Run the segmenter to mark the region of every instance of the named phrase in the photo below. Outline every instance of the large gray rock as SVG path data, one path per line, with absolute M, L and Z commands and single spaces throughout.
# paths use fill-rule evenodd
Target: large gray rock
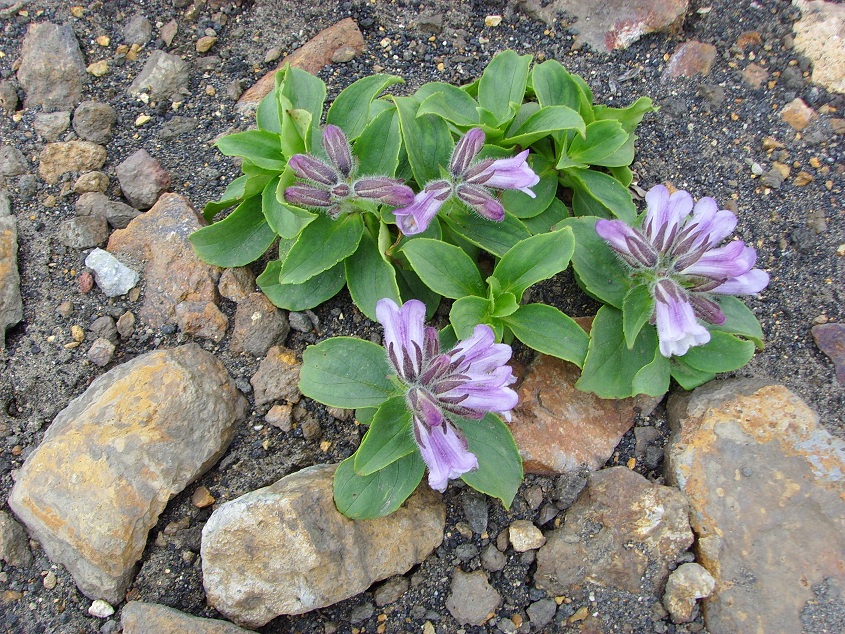
M 715 577 L 716 589 L 702 606 L 709 631 L 737 634 L 802 631 L 802 613 L 819 603 L 815 591 L 826 584 L 830 602 L 843 604 L 845 586 L 845 444 L 820 428 L 816 414 L 798 397 L 784 387 L 751 379 L 714 382 L 670 402 L 670 422 L 673 432 L 667 452 L 669 480 L 685 492 L 692 506 L 691 522 L 696 535 L 697 560 Z
M 8 503 L 53 561 L 65 565 L 84 595 L 114 603 L 121 602 L 146 543 L 148 534 L 169 500 L 214 464 L 229 444 L 239 421 L 246 415 L 247 403 L 218 359 L 193 343 L 170 350 L 155 351 L 136 358 L 97 378 L 86 391 L 60 412 L 48 429 L 40 446 L 24 461 Z
M 802 18 L 794 24 L 795 36 L 794 44 L 796 49 L 813 61 L 812 81 L 831 91 L 845 94 L 845 5 L 817 0 L 793 0 L 793 4 L 801 9 Z
M 128 94 L 135 95 L 147 89 L 151 97 L 155 99 L 169 99 L 174 101 L 181 100 L 188 91 L 188 85 L 190 74 L 190 64 L 177 55 L 172 55 L 160 50 L 154 50 L 140 73 L 128 88 Z
M 17 222 L 15 217 L 3 213 L 8 206 L 8 198 L 4 193 L 0 193 L 0 249 L 0 349 L 5 348 L 5 330 L 19 322 L 23 319 L 23 307 L 20 289 L 20 278 L 17 257 L 18 250 L 17 233 Z
M 67 25 L 58 25 L 46 22 L 30 25 L 22 45 L 21 62 L 17 77 L 26 94 L 26 107 L 41 105 L 45 111 L 63 110 L 72 110 L 80 100 L 83 86 L 86 80 L 86 69 L 78 43 L 71 27 Z
M 200 618 L 189 615 L 172 608 L 162 605 L 137 601 L 131 601 L 125 605 L 121 612 L 121 624 L 123 628 L 123 634 L 248 634 L 249 631 L 222 620 Z
M 445 507 L 437 494 L 423 485 L 396 513 L 374 520 L 353 521 L 339 513 L 334 505 L 332 487 L 335 465 L 317 465 L 285 477 L 268 487 L 254 491 L 220 506 L 211 516 L 203 529 L 202 548 L 203 581 L 209 603 L 228 618 L 242 625 L 257 627 L 282 614 L 299 614 L 330 605 L 362 592 L 375 582 L 405 572 L 428 555 L 442 541 L 445 522 Z
M 113 107 L 108 104 L 92 101 L 83 101 L 75 110 L 73 114 L 73 128 L 77 135 L 84 140 L 99 144 L 106 144 L 112 138 L 112 128 L 117 120 L 117 113 Z

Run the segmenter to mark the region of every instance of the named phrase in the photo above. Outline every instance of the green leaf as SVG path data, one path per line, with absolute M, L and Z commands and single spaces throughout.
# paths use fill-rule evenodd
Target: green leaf
M 451 325 L 447 325 L 438 332 L 441 350 L 447 351 L 452 349 L 458 343 L 458 339 L 453 327 Z
M 260 101 L 256 111 L 256 121 L 259 129 L 279 134 L 281 134 L 281 127 L 278 96 L 275 88 L 264 97 Z
M 502 123 L 511 117 L 514 111 L 513 107 L 522 104 L 527 82 L 532 56 L 528 55 L 521 56 L 511 50 L 506 50 L 496 55 L 487 66 L 482 75 L 478 88 L 478 100 L 481 107 L 489 111 L 495 118 L 497 123 Z
M 467 440 L 469 450 L 474 453 L 478 461 L 479 469 L 464 474 L 461 478 L 465 483 L 480 492 L 501 500 L 505 509 L 509 509 L 523 478 L 522 461 L 510 430 L 497 416 L 489 413 L 480 421 L 455 417 L 455 422 L 464 434 Z
M 539 215 L 529 218 L 521 219 L 532 234 L 538 234 L 551 231 L 553 227 L 565 219 L 569 217 L 569 212 L 564 203 L 558 199 L 554 199 L 548 208 Z
M 539 103 L 542 107 L 555 106 L 566 106 L 574 110 L 579 110 L 581 102 L 581 90 L 568 71 L 557 60 L 550 60 L 535 65 L 531 74 L 531 85 Z
M 501 198 L 501 202 L 506 210 L 518 218 L 523 219 L 536 216 L 545 211 L 556 197 L 558 182 L 558 174 L 553 164 L 544 157 L 533 153 L 527 157 L 527 162 L 532 169 L 540 178 L 540 182 L 529 189 L 535 194 L 533 198 L 520 190 L 510 189 L 503 192 Z
M 440 178 L 440 166 L 448 166 L 454 146 L 447 122 L 439 117 L 432 115 L 417 116 L 418 104 L 412 97 L 392 97 L 398 109 L 403 142 L 415 179 L 422 188 L 427 182 Z
M 400 306 L 402 301 L 396 279 L 396 273 L 393 265 L 386 261 L 381 254 L 375 240 L 369 232 L 364 230 L 356 252 L 345 261 L 345 272 L 349 291 L 354 303 L 369 319 L 376 321 L 376 303 L 383 298 L 390 298 Z
M 500 258 L 517 243 L 531 235 L 523 223 L 511 214 L 506 213 L 503 221 L 497 222 L 481 218 L 453 201 L 447 201 L 441 211 L 441 218 L 451 230 L 470 243 L 482 248 Z
M 623 168 L 629 165 L 633 162 L 635 151 L 634 142 L 638 136 L 629 133 L 625 142 L 615 151 L 606 157 L 592 161 L 592 165 L 604 166 L 609 168 L 612 175 L 626 187 L 630 184 L 632 178 L 619 178 L 612 168 Z
M 518 144 L 525 147 L 554 132 L 573 130 L 578 131 L 581 135 L 585 134 L 585 122 L 578 112 L 566 106 L 550 106 L 541 109 L 530 117 L 508 138 L 501 141 L 502 145 L 508 146 Z
M 753 356 L 755 347 L 753 342 L 743 340 L 724 332 L 711 332 L 711 340 L 704 345 L 691 347 L 688 352 L 681 357 L 688 365 L 702 372 L 717 373 L 733 371 L 743 367 Z
M 552 277 L 567 267 L 575 249 L 575 241 L 571 228 L 566 227 L 557 231 L 530 237 L 521 241 L 504 254 L 492 273 L 502 285 L 502 292 L 512 292 L 519 300 L 527 288 L 538 282 Z
M 394 372 L 388 362 L 385 349 L 371 342 L 349 337 L 335 337 L 305 348 L 300 374 L 299 388 L 304 395 L 327 406 L 352 409 L 363 407 L 376 407 L 395 394 L 395 387 L 389 378 Z
M 597 120 L 602 120 L 613 119 L 619 121 L 627 133 L 633 133 L 646 114 L 658 110 L 653 105 L 652 100 L 648 97 L 640 97 L 637 101 L 625 108 L 615 108 L 604 105 L 600 105 L 594 106 L 594 112 Z
M 564 185 L 571 187 L 573 191 L 573 209 L 577 215 L 614 216 L 629 224 L 633 224 L 636 218 L 636 209 L 629 191 L 610 175 L 589 169 L 571 168 L 564 171 Z M 590 214 L 583 214 L 579 212 L 577 197 L 584 198 L 583 203 L 589 206 Z
M 354 416 L 356 421 L 363 425 L 367 425 L 371 424 L 373 418 L 378 410 L 378 408 L 374 407 L 368 407 L 366 408 L 356 408 Z
M 593 322 L 590 335 L 590 342 L 581 377 L 576 384 L 577 389 L 593 393 L 602 398 L 625 398 L 635 395 L 633 383 L 638 372 L 653 361 L 658 342 L 655 328 L 650 326 L 643 327 L 632 350 L 626 347 L 623 331 L 623 319 L 621 311 L 609 306 L 603 306 L 598 312 Z
M 651 317 L 654 311 L 654 301 L 651 296 L 648 286 L 643 283 L 634 287 L 625 295 L 622 308 L 623 312 L 623 327 L 627 348 L 632 349 L 635 341 L 642 328 Z
M 207 263 L 223 267 L 239 267 L 250 263 L 262 256 L 278 236 L 268 224 L 262 212 L 261 196 L 254 196 L 247 199 L 224 219 L 212 225 L 200 229 L 189 235 L 189 240 L 198 256 Z
M 715 378 L 716 374 L 701 371 L 694 368 L 684 362 L 683 358 L 673 357 L 670 361 L 670 369 L 671 375 L 684 390 L 692 390 Z
M 262 208 L 265 218 L 272 229 L 284 239 L 291 239 L 296 237 L 304 227 L 315 219 L 316 215 L 305 210 L 288 204 L 279 200 L 283 194 L 286 187 L 293 183 L 294 177 L 292 170 L 286 169 L 282 175 L 276 177 L 268 183 L 262 193 Z
M 630 161 L 623 166 L 616 167 L 610 166 L 609 171 L 624 187 L 629 187 L 633 180 L 633 173 L 627 165 L 632 161 Z
M 371 422 L 370 427 L 354 455 L 354 466 L 356 474 L 360 476 L 370 475 L 386 467 L 398 459 L 418 450 L 411 426 L 411 415 L 406 406 L 404 394 L 391 398 L 383 403 L 378 409 Z
M 428 288 L 415 272 L 409 268 L 397 268 L 398 274 L 397 281 L 403 301 L 407 301 L 410 299 L 417 299 L 423 302 L 426 306 L 426 315 L 429 319 L 433 317 L 440 304 L 441 296 Z
M 576 246 L 572 259 L 572 263 L 579 283 L 587 293 L 603 302 L 622 309 L 625 297 L 630 287 L 629 272 L 609 246 L 595 231 L 596 218 L 584 217 L 580 218 L 568 218 L 559 223 L 557 227 L 572 227 Z
M 476 101 L 464 91 L 457 87 L 444 83 L 439 85 L 440 90 L 428 96 L 422 101 L 417 116 L 428 114 L 436 115 L 458 126 L 467 127 L 478 125 L 479 117 Z
M 341 92 L 334 100 L 326 116 L 326 122 L 339 127 L 345 132 L 350 141 L 356 139 L 363 131 L 369 121 L 371 102 L 386 89 L 393 84 L 405 83 L 401 77 L 383 74 L 376 74 L 357 80 Z
M 455 299 L 470 295 L 484 295 L 485 286 L 475 263 L 459 247 L 436 240 L 424 238 L 411 239 L 403 248 L 402 251 L 421 280 L 433 291 L 443 296 Z
M 224 155 L 242 157 L 249 160 L 256 165 L 265 169 L 280 172 L 286 167 L 286 160 L 282 153 L 281 137 L 275 133 L 263 130 L 250 130 L 225 136 L 219 139 L 216 144 L 218 148 Z
M 262 273 L 256 280 L 262 291 L 274 305 L 287 310 L 298 311 L 309 309 L 319 305 L 336 295 L 346 283 L 343 263 L 338 263 L 333 267 L 311 278 L 300 284 L 281 284 L 279 281 L 282 264 L 278 259 L 269 262 Z
M 586 138 L 575 136 L 568 149 L 568 158 L 577 163 L 594 164 L 616 152 L 628 139 L 628 135 L 617 120 L 604 120 L 591 123 L 586 127 Z
M 489 302 L 486 298 L 474 296 L 467 296 L 459 299 L 454 302 L 450 311 L 450 322 L 457 337 L 462 340 L 471 337 L 476 325 L 489 322 Z
M 303 229 L 284 262 L 281 271 L 280 281 L 284 284 L 298 284 L 332 267 L 354 253 L 358 246 L 363 232 L 363 222 L 359 213 L 342 214 L 336 221 L 322 213 Z
M 503 292 L 505 293 L 496 294 L 493 299 L 493 303 L 494 307 L 491 316 L 494 317 L 504 318 L 516 312 L 520 307 L 520 306 L 516 297 L 512 292 Z
M 419 484 L 424 473 L 425 465 L 419 452 L 414 452 L 392 463 L 385 468 L 368 476 L 359 476 L 354 472 L 353 457 L 345 459 L 338 467 L 334 478 L 334 495 L 335 505 L 342 514 L 352 519 L 359 520 L 372 519 L 388 515 L 398 509 L 407 498 L 412 494 Z
M 354 144 L 353 151 L 359 160 L 359 175 L 371 175 L 375 174 L 393 177 L 399 162 L 399 156 L 402 142 L 398 114 L 393 106 L 374 117 L 366 126 Z
M 297 125 L 301 136 L 306 142 L 306 150 L 311 151 L 320 146 L 321 133 L 319 129 L 319 122 L 322 117 L 324 103 L 326 95 L 326 85 L 321 79 L 304 70 L 291 66 L 286 66 L 284 79 L 279 92 L 291 102 L 294 111 L 290 113 Z M 305 117 L 297 113 L 302 112 L 307 112 L 309 116 Z
M 668 392 L 670 380 L 670 365 L 669 360 L 662 355 L 658 348 L 655 352 L 652 362 L 644 366 L 636 373 L 632 382 L 632 390 L 634 394 L 645 394 L 650 396 L 659 397 Z
M 522 343 L 539 352 L 566 360 L 582 367 L 587 353 L 589 338 L 586 332 L 571 318 L 556 308 L 543 304 L 528 304 L 520 307 L 514 314 L 503 318 L 504 323 Z
M 763 333 L 758 320 L 754 314 L 739 298 L 732 296 L 721 296 L 717 300 L 726 317 L 725 323 L 721 325 L 707 325 L 710 331 L 718 331 L 736 335 L 751 340 L 759 350 L 763 348 Z
M 221 211 L 222 211 L 238 204 L 245 198 L 246 187 L 249 177 L 244 174 L 231 182 L 221 196 L 220 200 L 206 203 L 203 213 L 203 217 L 207 222 L 211 222 L 214 216 Z

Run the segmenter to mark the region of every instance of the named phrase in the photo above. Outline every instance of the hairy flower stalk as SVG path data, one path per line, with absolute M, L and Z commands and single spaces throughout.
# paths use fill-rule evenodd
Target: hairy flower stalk
M 691 347 L 706 344 L 710 339 L 710 331 L 698 320 L 717 325 L 724 324 L 726 317 L 711 295 L 741 295 L 758 293 L 768 285 L 769 275 L 763 270 L 754 268 L 757 252 L 742 241 L 733 241 L 717 247 L 736 228 L 737 218 L 731 211 L 719 209 L 714 198 L 704 197 L 694 205 L 689 193 L 682 190 L 670 194 L 666 187 L 658 184 L 646 194 L 647 209 L 641 228 L 632 227 L 619 220 L 599 220 L 596 224 L 596 231 L 632 270 L 632 275 L 637 281 L 647 284 L 655 304 L 651 322 L 657 326 L 660 351 L 666 357 L 684 355 Z
M 349 204 L 356 199 L 366 199 L 396 207 L 410 204 L 414 197 L 413 191 L 399 179 L 382 176 L 356 178 L 357 164 L 353 156 L 349 142 L 342 130 L 336 126 L 326 125 L 322 138 L 322 144 L 331 165 L 310 154 L 296 154 L 287 163 L 302 182 L 290 186 L 285 189 L 284 195 L 287 202 L 297 206 L 322 209 L 331 217 L 336 218 L 341 212 L 354 208 Z
M 487 159 L 474 162 L 485 142 L 485 133 L 479 127 L 468 131 L 457 143 L 450 160 L 449 169 L 449 178 L 430 181 L 408 206 L 393 211 L 397 224 L 404 234 L 412 235 L 424 232 L 444 203 L 453 196 L 485 218 L 495 221 L 503 221 L 505 214 L 504 208 L 494 196 L 490 189 L 517 189 L 532 197 L 536 195 L 529 189 L 540 181 L 526 161 L 528 150 L 521 152 L 514 157 L 505 159 Z
M 517 403 L 517 393 L 509 387 L 515 380 L 511 368 L 506 365 L 511 356 L 511 348 L 506 344 L 495 344 L 494 333 L 488 325 L 478 325 L 470 338 L 460 342 L 449 352 L 441 353 L 437 329 L 425 326 L 425 306 L 421 301 L 411 300 L 400 307 L 390 299 L 381 299 L 376 306 L 377 318 L 384 328 L 384 339 L 389 359 L 406 391 L 406 404 L 412 413 L 414 436 L 429 471 L 428 483 L 434 490 L 445 491 L 448 481 L 478 467 L 477 457 L 469 450 L 465 437 L 450 416 L 480 419 L 488 412 L 495 412 L 510 421 L 510 411 Z

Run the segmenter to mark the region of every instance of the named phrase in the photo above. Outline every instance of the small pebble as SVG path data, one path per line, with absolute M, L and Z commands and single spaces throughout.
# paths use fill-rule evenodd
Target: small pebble
M 45 589 L 51 590 L 55 588 L 57 584 L 57 577 L 52 571 L 48 571 L 43 580 L 43 585 Z
M 115 610 L 110 604 L 103 600 L 97 598 L 88 609 L 88 613 L 92 616 L 105 619 L 114 614 Z
M 204 508 L 211 505 L 216 501 L 206 486 L 201 486 L 196 489 L 192 495 L 192 504 L 198 508 Z
M 89 360 L 94 364 L 100 367 L 103 367 L 111 361 L 116 347 L 109 341 L 103 338 L 97 338 L 90 348 L 87 355 Z

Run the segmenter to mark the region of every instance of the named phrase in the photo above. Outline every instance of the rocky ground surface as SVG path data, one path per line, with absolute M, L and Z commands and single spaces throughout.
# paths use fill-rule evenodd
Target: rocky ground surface
M 842 495 L 845 466 L 845 297 L 845 142 L 845 5 L 839 2 L 729 1 L 410 1 L 117 0 L 78 5 L 68 2 L 0 0 L 0 344 L 0 480 L 0 630 L 13 633 L 294 632 L 466 632 L 840 632 L 845 630 L 845 504 Z M 510 511 L 455 483 L 442 497 L 423 488 L 394 517 L 353 524 L 334 511 L 330 493 L 331 466 L 353 452 L 363 433 L 348 411 L 328 410 L 301 397 L 295 385 L 303 347 L 334 335 L 381 336 L 344 294 L 310 312 L 285 314 L 255 291 L 255 270 L 222 270 L 197 262 L 185 238 L 201 223 L 193 210 L 218 197 L 239 168 L 211 146 L 218 135 L 250 127 L 251 86 L 286 58 L 322 76 L 332 97 L 356 78 L 379 71 L 403 76 L 409 90 L 430 79 L 462 83 L 476 79 L 494 52 L 507 48 L 560 62 L 586 78 L 600 102 L 621 106 L 647 94 L 661 107 L 639 128 L 635 192 L 663 181 L 736 210 L 741 238 L 755 245 L 772 284 L 749 303 L 763 324 L 768 346 L 735 376 L 669 399 L 608 402 L 574 391 L 575 367 L 516 351 L 525 376 L 513 428 L 529 472 Z M 595 309 L 565 274 L 541 286 L 535 295 L 577 316 Z

